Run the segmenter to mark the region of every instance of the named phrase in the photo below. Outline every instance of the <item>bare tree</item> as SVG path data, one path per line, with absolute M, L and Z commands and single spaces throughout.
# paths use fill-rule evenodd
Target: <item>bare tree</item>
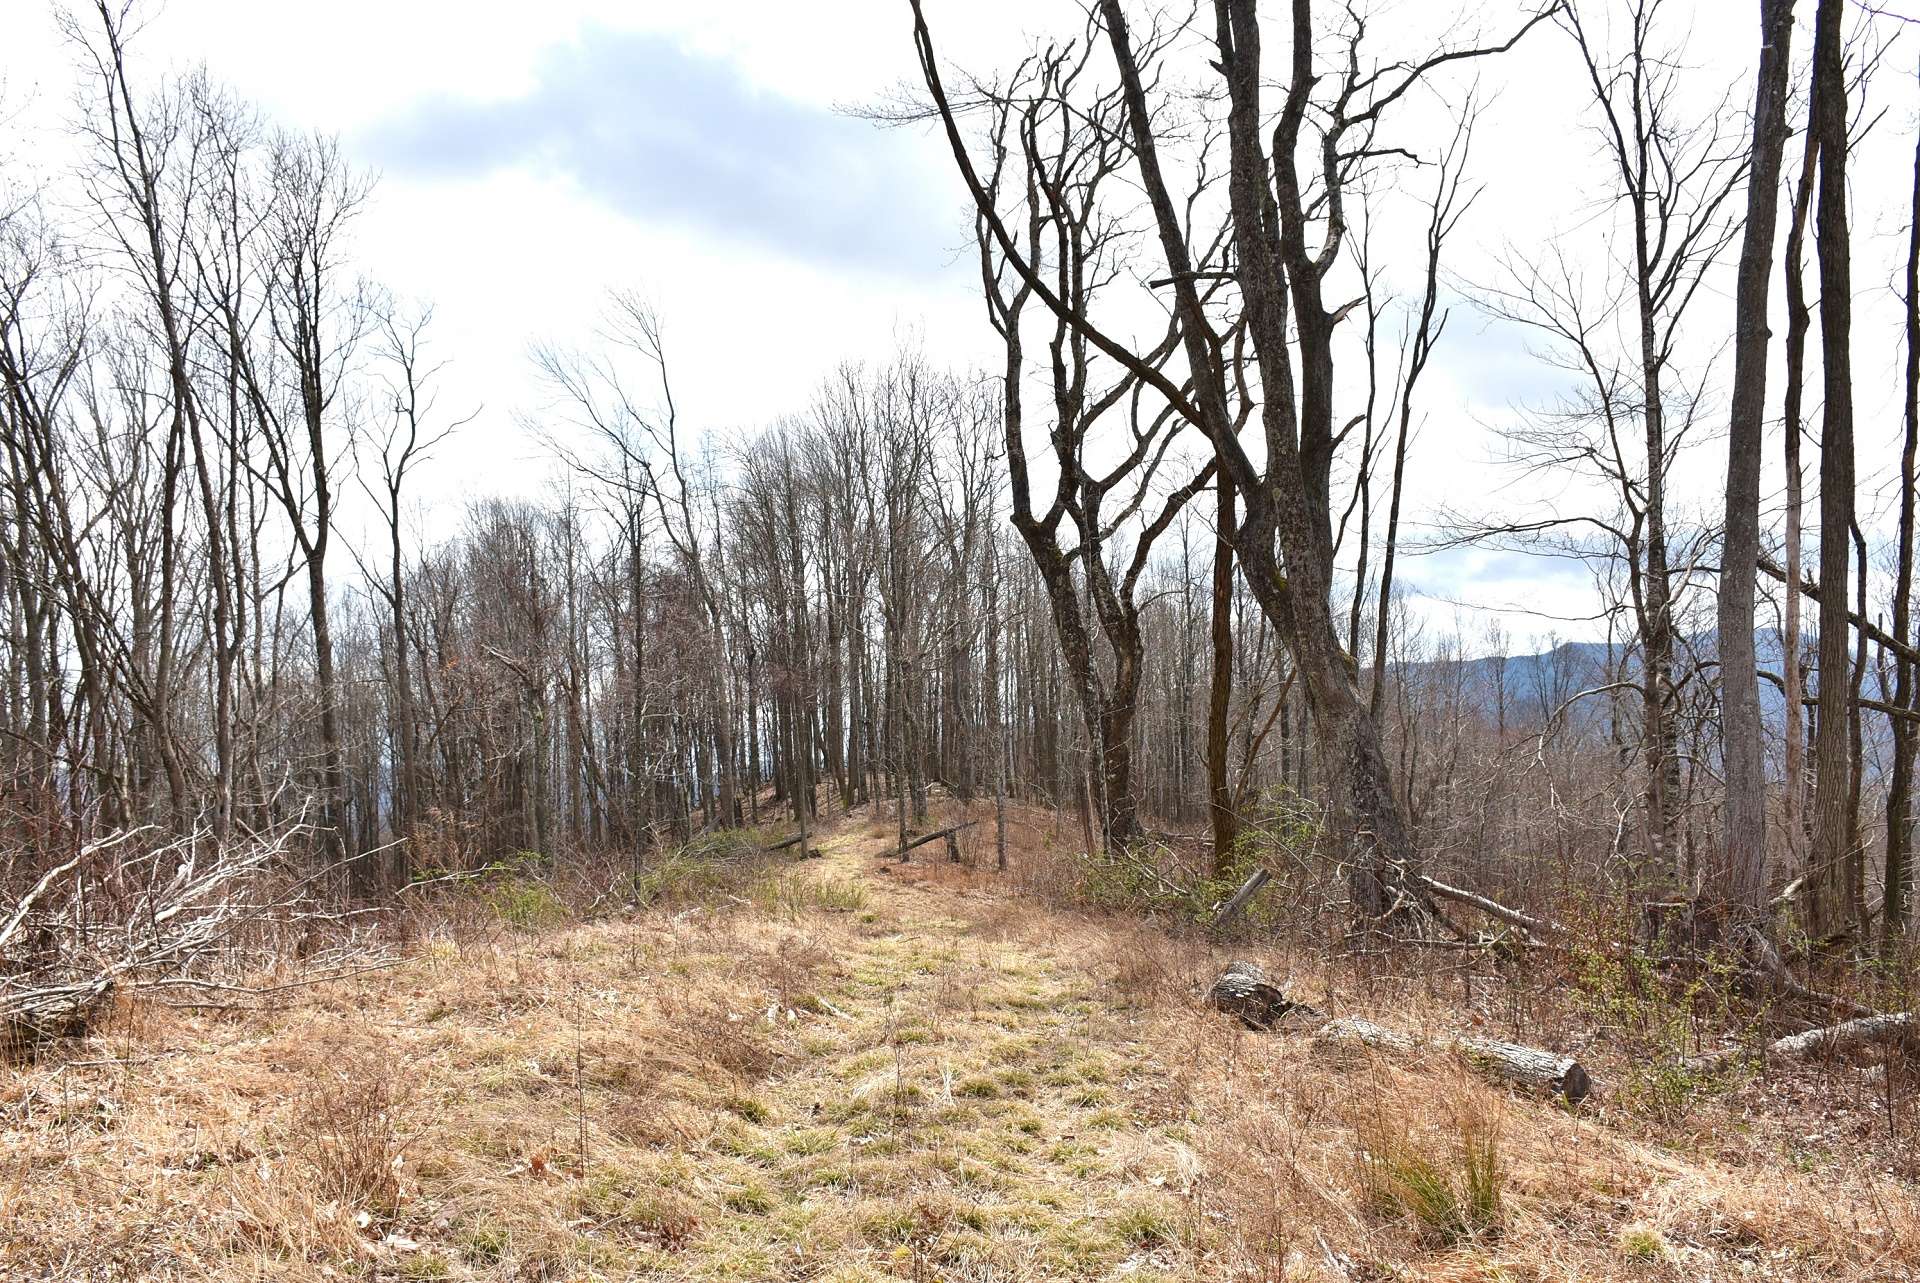
M 261 429 L 267 485 L 283 511 L 304 566 L 314 650 L 321 765 L 319 832 L 335 851 L 352 854 L 345 814 L 346 779 L 327 567 L 334 531 L 337 483 L 351 441 L 343 423 L 348 376 L 371 315 L 363 288 L 346 274 L 347 233 L 370 191 L 366 181 L 351 171 L 334 140 L 281 135 L 273 144 L 266 207 L 260 214 L 268 344 L 244 355 L 248 397 Z M 373 871 L 357 858 L 352 863 L 357 886 L 371 888 Z
M 1214 472 L 1210 463 L 1149 507 L 1157 479 L 1183 424 L 1168 406 L 1144 405 L 1139 375 L 1124 368 L 1103 387 L 1093 345 L 1066 315 L 1090 315 L 1098 295 L 1119 273 L 1129 229 L 1105 209 L 1105 187 L 1125 162 L 1124 106 L 1115 90 L 1079 102 L 1094 46 L 1091 39 L 1048 49 L 1030 61 L 1008 88 L 982 94 L 991 108 L 994 165 L 985 193 L 994 208 L 976 221 L 988 317 L 1004 342 L 1003 411 L 1005 451 L 1011 480 L 1012 521 L 1039 569 L 1093 753 L 1092 775 L 1104 842 L 1125 849 L 1141 836 L 1132 744 L 1146 650 L 1140 628 L 1140 582 L 1157 540 Z M 1033 291 L 1009 256 L 1016 252 L 1027 266 L 1049 270 L 1064 311 L 1053 313 L 1047 345 L 1052 391 L 1046 460 L 1056 480 L 1044 510 L 1037 510 L 1030 478 L 1023 317 Z M 1178 345 L 1177 321 L 1144 358 L 1157 371 Z M 1010 222 L 1026 228 L 1018 251 L 1002 250 L 991 228 Z M 1124 414 L 1129 431 L 1115 441 L 1100 430 Z M 1206 189 L 1204 170 L 1189 211 Z M 1095 464 L 1101 452 L 1113 455 L 1110 467 Z M 1096 655 L 1095 628 L 1105 651 Z
M 366 578 L 387 605 L 391 631 L 390 672 L 393 736 L 399 762 L 394 812 L 396 833 L 410 841 L 418 835 L 422 798 L 420 727 L 414 700 L 408 608 L 403 496 L 410 474 L 428 459 L 434 449 L 479 414 L 477 410 L 454 422 L 434 423 L 436 396 L 432 386 L 444 363 L 429 363 L 424 350 L 433 310 L 425 307 L 408 314 L 389 304 L 377 309 L 377 356 L 387 368 L 385 391 L 392 400 L 384 438 L 376 442 L 366 435 L 359 439 L 364 451 L 377 456 L 378 490 L 364 463 L 357 473 L 364 489 L 377 504 L 387 532 L 387 563 L 384 577 L 369 573 Z M 408 848 L 398 847 L 400 881 L 408 877 Z
M 1621 54 L 1610 60 L 1590 33 L 1578 4 L 1563 8 L 1561 21 L 1573 38 L 1589 77 L 1605 152 L 1612 163 L 1629 219 L 1634 319 L 1638 343 L 1639 413 L 1647 462 L 1639 511 L 1644 527 L 1642 564 L 1633 577 L 1636 612 L 1640 619 L 1644 667 L 1643 730 L 1648 778 L 1649 838 L 1655 861 L 1671 865 L 1679 821 L 1680 761 L 1668 723 L 1675 710 L 1673 585 L 1668 536 L 1668 375 L 1681 319 L 1735 228 L 1727 209 L 1745 171 L 1747 156 L 1722 126 L 1724 115 L 1716 109 L 1704 128 L 1684 129 L 1675 118 L 1679 88 L 1677 52 L 1660 47 L 1657 29 L 1663 0 L 1634 0 L 1625 7 L 1627 34 Z
M 1412 874 L 1417 862 L 1403 810 L 1358 687 L 1355 660 L 1339 646 L 1332 622 L 1331 464 L 1335 447 L 1333 334 L 1347 308 L 1327 303 L 1324 284 L 1347 236 L 1345 190 L 1357 173 L 1383 153 L 1374 139 L 1383 114 L 1440 66 L 1510 47 L 1519 35 L 1497 45 L 1454 47 L 1417 61 L 1363 73 L 1358 55 L 1367 24 L 1352 14 L 1341 39 L 1344 62 L 1324 74 L 1316 65 L 1316 33 L 1312 0 L 1295 0 L 1291 13 L 1292 53 L 1270 155 L 1267 149 L 1258 13 L 1254 0 L 1218 0 L 1212 52 L 1227 85 L 1232 268 L 1217 268 L 1197 257 L 1168 179 L 1140 52 L 1158 53 L 1153 38 L 1137 47 L 1119 0 L 1104 0 L 1098 12 L 1118 73 L 1135 174 L 1149 201 L 1187 369 L 1186 386 L 1104 330 L 1044 280 L 998 212 L 960 130 L 922 7 L 914 2 L 915 38 L 923 77 L 977 210 L 1013 272 L 1051 312 L 1204 433 L 1247 504 L 1234 540 L 1243 571 L 1262 607 L 1286 638 L 1304 680 L 1332 789 L 1336 825 L 1353 845 L 1351 890 L 1356 910 L 1371 918 L 1422 914 L 1428 897 Z M 1247 368 L 1223 359 L 1224 338 L 1208 316 L 1202 284 L 1226 271 L 1237 285 L 1252 361 L 1260 386 L 1266 468 L 1258 469 L 1236 435 L 1237 379 Z M 1301 181 L 1298 162 L 1305 151 L 1319 180 L 1316 191 Z M 1316 107 L 1318 139 L 1307 133 L 1308 106 Z
M 1545 256 L 1510 255 L 1507 285 L 1480 291 L 1483 308 L 1548 338 L 1544 357 L 1571 377 L 1569 391 L 1505 434 L 1516 447 L 1512 462 L 1532 473 L 1572 473 L 1597 483 L 1598 510 L 1582 511 L 1563 499 L 1514 519 L 1467 521 L 1467 537 L 1507 540 L 1537 552 L 1587 561 L 1599 576 L 1619 575 L 1638 646 L 1639 743 L 1646 850 L 1651 867 L 1686 884 L 1698 878 L 1683 831 L 1683 764 L 1691 760 L 1679 741 L 1686 657 L 1680 613 L 1705 561 L 1701 531 L 1676 531 L 1668 489 L 1682 451 L 1701 421 L 1704 374 L 1681 370 L 1676 356 L 1701 289 L 1737 228 L 1730 204 L 1745 172 L 1746 156 L 1721 102 L 1698 121 L 1687 116 L 1679 72 L 1685 53 L 1666 38 L 1659 0 L 1634 0 L 1622 6 L 1620 45 L 1591 27 L 1581 6 L 1567 6 L 1558 15 L 1585 69 L 1599 149 L 1608 169 L 1613 260 L 1597 275 L 1559 246 Z M 1587 693 L 1599 696 L 1623 689 L 1624 673 Z

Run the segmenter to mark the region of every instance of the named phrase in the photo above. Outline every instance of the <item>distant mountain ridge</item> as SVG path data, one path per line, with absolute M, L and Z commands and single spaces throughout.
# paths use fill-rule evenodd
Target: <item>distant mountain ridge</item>
M 1504 705 L 1509 726 L 1536 726 L 1579 694 L 1616 680 L 1637 681 L 1640 673 L 1639 647 L 1595 641 L 1566 641 L 1540 652 L 1500 656 L 1486 656 L 1462 661 L 1429 660 L 1396 667 L 1399 672 L 1425 686 L 1458 679 L 1463 685 L 1462 700 L 1496 717 Z M 1762 670 L 1780 674 L 1785 650 L 1784 635 L 1776 628 L 1755 630 L 1756 661 Z M 1695 662 L 1717 660 L 1717 631 L 1684 638 L 1676 648 L 1676 667 L 1685 670 Z M 1584 726 L 1605 714 L 1607 695 L 1596 693 L 1565 708 L 1569 725 Z M 1763 716 L 1776 724 L 1784 714 L 1785 700 L 1780 687 L 1764 679 L 1759 682 Z M 1619 692 L 1633 700 L 1634 691 Z

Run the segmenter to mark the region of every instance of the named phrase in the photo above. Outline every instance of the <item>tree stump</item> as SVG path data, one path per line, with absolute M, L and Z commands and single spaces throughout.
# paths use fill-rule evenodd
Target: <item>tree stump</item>
M 1210 924 L 1215 929 L 1219 929 L 1235 918 L 1271 878 L 1271 873 L 1263 867 L 1256 870 L 1222 906 Z
M 1309 1005 L 1292 1000 L 1278 987 L 1256 963 L 1235 961 L 1228 965 L 1208 991 L 1207 1000 L 1215 1009 L 1234 1016 L 1251 1029 L 1266 1030 L 1295 1012 L 1309 1019 L 1325 1019 L 1324 1014 Z

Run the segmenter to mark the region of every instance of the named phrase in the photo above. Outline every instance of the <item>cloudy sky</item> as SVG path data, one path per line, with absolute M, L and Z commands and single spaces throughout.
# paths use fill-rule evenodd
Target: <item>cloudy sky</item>
M 905 341 L 958 368 L 988 363 L 993 341 L 978 304 L 961 191 L 941 142 L 921 128 L 879 129 L 843 109 L 876 101 L 915 73 L 906 0 L 744 0 L 726 5 L 608 0 L 337 0 L 323 7 L 244 0 L 173 0 L 153 6 L 135 49 L 146 76 L 201 63 L 280 124 L 338 134 L 350 158 L 379 176 L 375 198 L 358 229 L 358 256 L 372 278 L 437 308 L 435 343 L 448 365 L 444 405 L 485 409 L 437 470 L 438 511 L 451 520 L 461 494 L 538 489 L 550 476 L 518 423 L 541 409 L 528 344 L 586 339 L 607 288 L 639 289 L 664 315 L 682 413 L 696 429 L 744 430 L 805 406 L 812 387 L 841 360 L 880 358 Z M 1473 170 L 1486 189 L 1459 237 L 1453 268 L 1460 283 L 1489 280 L 1498 256 L 1559 244 L 1599 264 L 1593 199 L 1601 185 L 1565 41 L 1544 30 L 1480 77 L 1487 100 Z M 1521 337 L 1460 307 L 1431 376 L 1410 504 L 1416 523 L 1439 504 L 1490 497 L 1502 482 L 1492 427 L 1554 386 Z M 0 46 L 0 152 L 52 173 L 60 168 L 75 71 L 48 0 L 5 0 L 7 32 Z M 1591 633 L 1570 620 L 1591 609 L 1584 575 L 1561 564 L 1465 551 L 1415 562 L 1408 573 L 1432 595 L 1431 613 L 1451 622 L 1455 600 L 1498 609 L 1519 636 Z M 1011 65 L 1034 35 L 1078 31 L 1078 7 L 1066 0 L 927 0 L 944 56 L 978 71 Z M 1856 183 L 1862 236 L 1892 261 L 1916 104 L 1910 76 L 1880 78 L 1883 148 Z M 1692 22 L 1700 83 L 1737 81 L 1752 42 L 1750 2 L 1675 3 Z M 1890 376 L 1896 367 L 1888 272 L 1855 268 L 1864 295 L 1862 364 Z M 1412 26 L 1451 18 L 1428 0 L 1397 0 L 1376 21 Z M 1409 105 L 1411 130 L 1434 127 L 1442 112 L 1433 102 Z M 1703 505 L 1720 457 L 1709 445 L 1698 462 Z
M 760 422 L 804 402 L 809 386 L 843 358 L 884 353 L 899 333 L 914 332 L 970 361 L 980 350 L 964 267 L 954 269 L 963 230 L 950 171 L 922 137 L 880 130 L 837 109 L 877 98 L 911 68 L 903 5 L 845 5 L 840 23 L 824 23 L 814 6 L 762 2 L 721 6 L 550 0 L 535 4 L 346 0 L 320 8 L 237 0 L 171 0 L 155 7 L 135 47 L 153 73 L 200 61 L 278 123 L 339 134 L 350 157 L 379 176 L 374 200 L 358 229 L 357 255 L 374 278 L 435 305 L 452 380 L 480 402 L 509 455 L 512 412 L 530 408 L 529 341 L 583 338 L 608 287 L 639 288 L 663 311 L 689 417 L 717 428 Z M 26 18 L 25 39 L 0 43 L 7 98 L 34 126 L 51 127 L 69 111 L 73 69 L 45 0 L 6 0 L 10 18 Z

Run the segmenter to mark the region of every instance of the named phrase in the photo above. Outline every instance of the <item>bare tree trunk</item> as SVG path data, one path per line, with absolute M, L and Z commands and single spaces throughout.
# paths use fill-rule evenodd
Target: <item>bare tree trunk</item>
M 1786 507 L 1784 537 L 1785 578 L 1788 585 L 1784 606 L 1782 674 L 1785 690 L 1785 783 L 1783 816 L 1788 848 L 1797 863 L 1806 851 L 1812 813 L 1807 803 L 1807 752 L 1811 742 L 1811 728 L 1806 726 L 1802 632 L 1803 609 L 1799 585 L 1803 577 L 1804 472 L 1801 457 L 1806 336 L 1811 326 L 1811 310 L 1805 297 L 1802 264 L 1804 237 L 1810 211 L 1818 154 L 1818 134 L 1808 130 L 1785 251 L 1784 274 L 1788 317 L 1783 424 L 1783 444 Z
M 628 704 L 629 730 L 627 757 L 632 858 L 637 869 L 654 815 L 651 765 L 647 757 L 646 703 L 648 690 L 645 641 L 646 608 L 644 542 L 638 501 L 631 498 L 625 512 L 629 619 L 632 632 L 630 646 L 632 673 Z
M 906 685 L 901 664 L 903 644 L 893 617 L 886 621 L 886 711 L 889 754 L 895 794 L 895 820 L 901 859 L 905 861 L 908 824 L 909 788 L 908 742 L 905 707 L 907 699 Z M 899 556 L 897 547 L 889 551 L 890 558 Z
M 998 538 L 991 531 L 987 538 L 985 571 L 987 600 L 985 675 L 987 686 L 989 726 L 995 763 L 993 770 L 995 814 L 995 863 L 997 871 L 1007 869 L 1007 797 L 1009 745 L 1008 722 L 1004 705 L 999 575 Z
M 1735 354 L 1725 496 L 1725 531 L 1718 608 L 1726 779 L 1726 834 L 1706 881 L 1707 898 L 1747 924 L 1757 922 L 1764 912 L 1766 784 L 1754 638 L 1755 581 L 1759 544 L 1759 487 L 1763 449 L 1768 342 L 1767 314 L 1782 159 L 1788 132 L 1786 116 L 1793 0 L 1762 0 L 1760 7 L 1760 65 L 1756 87 L 1746 221 L 1737 278 Z
M 757 680 L 757 651 L 749 634 L 743 629 L 746 648 L 746 700 L 745 713 L 747 725 L 748 757 L 746 782 L 750 821 L 756 828 L 759 823 L 759 799 L 762 765 L 759 727 L 761 718 Z
M 405 604 L 405 580 L 401 536 L 397 506 L 390 532 L 391 622 L 394 641 L 393 669 L 395 714 L 401 758 L 400 787 L 400 835 L 411 841 L 416 837 L 420 818 L 419 734 L 411 684 L 409 632 Z M 403 849 L 401 872 L 403 882 L 408 875 L 406 862 L 411 856 Z
M 1920 146 L 1916 144 L 1908 249 L 1905 271 L 1905 401 L 1897 552 L 1891 630 L 1898 641 L 1912 645 L 1911 614 L 1916 532 L 1916 455 L 1920 453 Z M 1916 757 L 1920 755 L 1920 730 L 1909 717 L 1892 717 L 1893 744 L 1888 796 L 1883 938 L 1889 950 L 1906 933 L 1913 881 L 1913 842 L 1915 822 L 1913 792 Z M 1892 703 L 1910 714 L 1916 712 L 1915 664 L 1904 656 L 1897 658 Z
M 1218 878 L 1231 868 L 1238 829 L 1237 816 L 1229 774 L 1229 738 L 1234 655 L 1232 623 L 1233 579 L 1232 533 L 1235 527 L 1235 494 L 1231 479 L 1223 469 L 1217 479 L 1216 533 L 1213 564 L 1210 629 L 1211 665 L 1207 743 L 1208 798 L 1213 837 L 1213 872 Z
M 1830 938 L 1855 926 L 1847 881 L 1854 835 L 1849 734 L 1848 588 L 1855 477 L 1850 353 L 1851 287 L 1846 182 L 1848 140 L 1847 95 L 1841 30 L 1845 9 L 1841 0 L 1820 0 L 1817 11 L 1810 130 L 1818 136 L 1821 152 L 1816 210 L 1824 400 L 1821 443 L 1820 619 L 1813 866 L 1810 879 L 1809 927 L 1815 938 Z
M 1359 697 L 1354 661 L 1335 640 L 1330 607 L 1328 511 L 1317 502 L 1323 465 L 1305 447 L 1331 435 L 1333 317 L 1319 294 L 1324 262 L 1309 251 L 1294 152 L 1314 75 L 1310 5 L 1294 4 L 1291 78 L 1271 160 L 1274 191 L 1265 186 L 1270 169 L 1262 145 L 1260 31 L 1253 0 L 1219 3 L 1216 42 L 1232 102 L 1227 119 L 1232 155 L 1229 180 L 1237 270 L 1265 394 L 1261 409 L 1273 484 L 1262 491 L 1232 437 L 1222 388 L 1209 389 L 1207 419 L 1216 450 L 1232 463 L 1249 511 L 1236 542 L 1251 589 L 1288 641 L 1306 693 L 1331 789 L 1336 830 L 1350 843 L 1349 880 L 1354 909 L 1372 920 L 1430 909 L 1430 897 L 1412 880 L 1418 861 L 1373 721 Z M 1103 0 L 1102 10 L 1126 87 L 1137 150 L 1171 269 L 1188 284 L 1179 291 L 1191 366 L 1207 369 L 1206 324 L 1191 284 L 1192 265 L 1159 170 L 1144 93 L 1117 0 Z M 1290 293 L 1301 356 L 1298 402 L 1294 400 L 1287 304 Z M 1287 573 L 1274 566 L 1272 535 L 1277 535 Z

